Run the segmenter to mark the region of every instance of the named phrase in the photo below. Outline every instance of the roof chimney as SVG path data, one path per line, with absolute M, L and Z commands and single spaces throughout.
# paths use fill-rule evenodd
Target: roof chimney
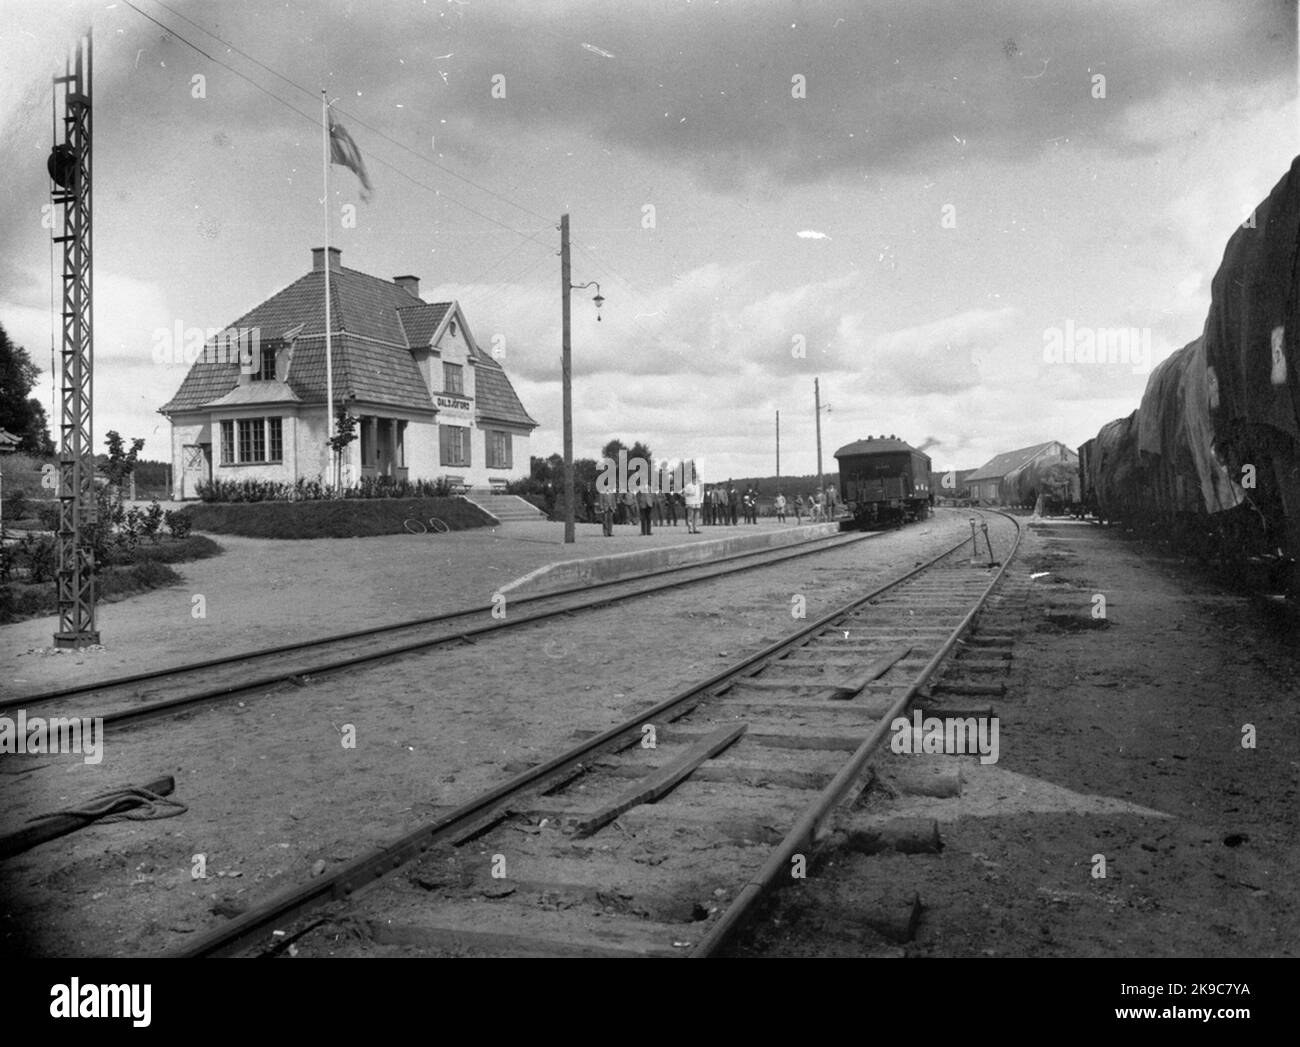
M 324 248 L 318 247 L 312 249 L 312 271 L 322 271 L 324 267 L 324 257 L 327 249 L 329 253 L 329 263 L 332 271 L 339 271 L 341 267 L 341 250 L 335 247 Z
M 401 275 L 393 277 L 393 282 L 407 291 L 408 293 L 417 298 L 419 297 L 419 277 L 412 275 Z

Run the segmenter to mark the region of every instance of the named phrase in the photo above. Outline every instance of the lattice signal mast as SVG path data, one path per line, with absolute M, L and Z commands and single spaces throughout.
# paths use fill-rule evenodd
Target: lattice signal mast
M 61 141 L 56 118 L 55 143 L 47 165 L 52 182 L 51 199 L 63 212 L 62 234 L 53 238 L 63 246 L 62 307 L 62 397 L 59 496 L 60 505 L 58 587 L 59 629 L 54 635 L 55 647 L 79 648 L 100 642 L 95 625 L 94 563 L 93 550 L 87 541 L 87 528 L 95 522 L 96 510 L 92 448 L 93 354 L 91 176 L 92 107 L 91 102 L 91 37 L 89 29 L 67 58 L 65 75 L 53 77 L 56 115 L 60 96 L 63 100 Z

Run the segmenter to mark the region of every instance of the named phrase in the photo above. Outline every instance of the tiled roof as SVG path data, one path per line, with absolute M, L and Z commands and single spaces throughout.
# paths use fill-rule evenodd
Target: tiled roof
M 1022 467 L 1043 451 L 1053 445 L 1056 441 L 1049 441 L 1033 446 L 1001 454 L 992 459 L 967 477 L 967 481 L 999 479 Z
M 352 396 L 365 402 L 410 408 L 432 408 L 431 396 L 410 349 L 428 345 L 453 303 L 424 303 L 399 285 L 349 268 L 331 269 L 332 372 L 336 399 Z M 235 321 L 229 327 L 259 330 L 263 352 L 274 351 L 283 343 L 284 334 L 299 326 L 286 379 L 287 388 L 301 401 L 319 403 L 325 400 L 324 301 L 324 271 L 312 270 Z M 194 363 L 175 395 L 160 410 L 165 414 L 205 407 L 226 396 L 238 386 L 239 364 L 200 359 Z M 477 405 L 483 418 L 537 426 L 527 414 L 500 365 L 480 350 L 473 355 L 478 368 Z
M 398 309 L 399 318 L 403 326 L 408 344 L 413 348 L 429 346 L 433 335 L 451 307 L 451 303 L 423 304 L 409 305 Z
M 476 362 L 475 377 L 476 406 L 480 417 L 485 420 L 503 421 L 533 427 L 539 424 L 528 415 L 507 376 L 497 363 L 480 351 L 475 358 Z

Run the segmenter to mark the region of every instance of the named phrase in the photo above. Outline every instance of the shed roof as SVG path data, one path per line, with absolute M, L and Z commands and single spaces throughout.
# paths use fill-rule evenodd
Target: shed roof
M 967 482 L 994 479 L 999 479 L 1024 466 L 1046 450 L 1056 445 L 1059 441 L 1047 441 L 1033 446 L 999 454 L 972 473 L 966 478 Z

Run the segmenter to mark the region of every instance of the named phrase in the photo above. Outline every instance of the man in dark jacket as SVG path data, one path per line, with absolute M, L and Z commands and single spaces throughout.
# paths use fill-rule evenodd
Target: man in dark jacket
M 635 496 L 635 501 L 640 514 L 641 534 L 646 537 L 651 534 L 651 516 L 653 509 L 655 496 L 642 488 Z
M 727 493 L 728 513 L 730 525 L 737 526 L 739 522 L 740 498 L 740 494 L 735 486 L 733 481 L 729 479 Z

